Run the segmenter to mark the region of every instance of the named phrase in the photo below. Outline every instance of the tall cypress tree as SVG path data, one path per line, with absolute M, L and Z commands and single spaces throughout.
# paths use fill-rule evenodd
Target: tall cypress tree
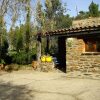
M 27 14 L 26 15 L 26 26 L 25 39 L 26 48 L 25 49 L 27 53 L 29 50 L 30 38 L 30 0 L 27 0 L 26 3 L 27 4 L 26 9 Z

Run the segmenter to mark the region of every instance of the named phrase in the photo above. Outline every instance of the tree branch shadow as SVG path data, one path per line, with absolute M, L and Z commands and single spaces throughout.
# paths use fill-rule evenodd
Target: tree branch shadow
M 30 93 L 33 92 L 26 87 L 28 86 L 18 86 L 13 84 L 9 82 L 6 83 L 2 81 L 0 81 L 0 100 L 33 100 L 34 97 L 35 96 Z

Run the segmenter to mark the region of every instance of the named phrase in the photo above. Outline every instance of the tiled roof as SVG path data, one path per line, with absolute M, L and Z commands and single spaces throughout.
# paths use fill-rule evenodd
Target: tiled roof
M 84 34 L 92 34 L 96 33 L 100 34 L 100 25 L 94 25 L 96 26 L 92 26 L 80 27 L 74 27 L 62 29 L 60 29 L 53 31 L 48 31 L 42 34 L 43 33 L 39 34 L 41 33 L 37 34 L 43 36 L 49 36 L 47 35 L 52 36 L 59 35 L 64 36 L 62 35 L 67 36 L 72 36 Z

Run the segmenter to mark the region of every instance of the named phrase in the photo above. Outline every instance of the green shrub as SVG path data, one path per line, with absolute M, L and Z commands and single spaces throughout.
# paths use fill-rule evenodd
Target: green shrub
M 2 64 L 6 64 L 5 59 L 7 56 L 8 50 L 9 44 L 8 46 L 8 41 L 7 40 L 3 38 L 2 45 L 0 45 L 0 63 Z
M 2 58 L 0 61 L 0 64 L 5 64 L 5 62 Z
M 33 53 L 31 51 L 27 53 L 23 51 L 23 52 L 16 53 L 11 55 L 12 59 L 12 63 L 21 64 L 22 65 L 26 64 L 30 64 L 31 63 L 33 59 L 32 60 Z

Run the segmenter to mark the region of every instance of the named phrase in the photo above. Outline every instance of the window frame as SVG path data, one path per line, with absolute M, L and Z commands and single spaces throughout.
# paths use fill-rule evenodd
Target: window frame
M 85 52 L 100 52 L 100 38 L 96 39 L 94 38 L 86 38 L 85 40 L 84 38 L 85 48 Z M 98 45 L 99 43 L 99 47 L 98 49 Z M 93 47 L 90 47 L 91 46 Z

